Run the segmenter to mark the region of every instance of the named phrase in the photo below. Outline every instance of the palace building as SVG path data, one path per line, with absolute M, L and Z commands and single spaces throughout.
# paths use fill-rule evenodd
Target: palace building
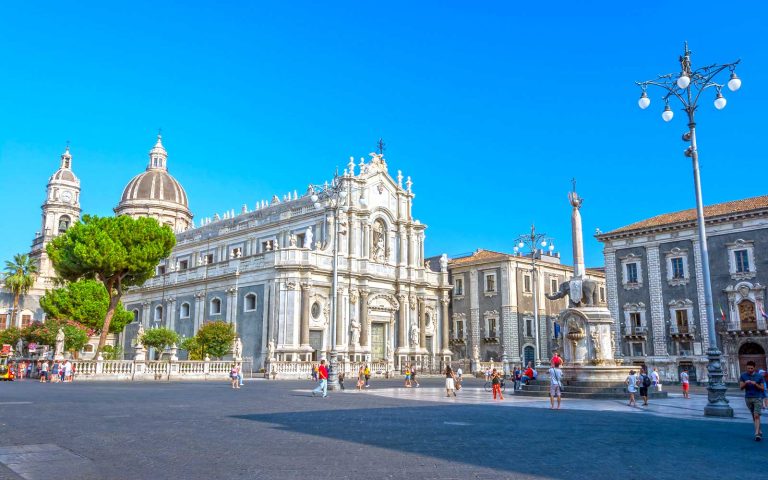
M 656 367 L 665 379 L 676 381 L 681 370 L 688 367 L 691 380 L 706 381 L 707 349 L 710 336 L 715 335 L 723 355 L 723 368 L 728 382 L 735 382 L 748 360 L 754 360 L 760 368 L 765 368 L 768 348 L 768 326 L 765 313 L 765 287 L 768 279 L 768 195 L 707 206 L 704 210 L 706 224 L 716 328 L 715 332 L 709 331 L 705 305 L 701 256 L 696 227 L 696 213 L 694 209 L 660 215 L 596 236 L 604 245 L 605 266 L 609 308 L 616 323 L 617 342 L 624 357 L 632 363 Z

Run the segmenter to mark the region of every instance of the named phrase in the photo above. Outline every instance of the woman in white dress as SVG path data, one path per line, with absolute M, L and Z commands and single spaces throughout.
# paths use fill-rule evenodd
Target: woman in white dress
M 454 374 L 450 366 L 448 365 L 445 370 L 445 374 L 446 378 L 445 380 L 446 396 L 450 397 L 452 393 L 454 397 L 456 396 L 455 389 L 455 385 L 456 379 Z
M 635 394 L 637 390 L 638 377 L 636 374 L 635 370 L 630 370 L 629 375 L 625 381 L 627 387 L 627 391 L 629 395 L 629 401 L 628 406 L 636 406 L 635 398 Z

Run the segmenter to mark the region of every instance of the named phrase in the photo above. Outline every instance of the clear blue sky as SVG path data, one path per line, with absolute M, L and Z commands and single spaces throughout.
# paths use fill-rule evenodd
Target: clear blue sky
M 689 40 L 695 65 L 742 59 L 743 89 L 726 95 L 729 106 L 717 112 L 706 97 L 697 116 L 705 202 L 710 203 L 765 194 L 764 112 L 768 111 L 768 62 L 764 30 L 767 20 L 765 2 L 673 4 L 660 2 L 606 3 L 547 2 L 542 8 L 513 2 L 149 2 L 136 0 L 129 2 L 1 2 L 0 7 L 0 162 L 3 229 L 0 260 L 28 249 L 40 223 L 40 207 L 49 175 L 57 168 L 66 140 L 71 140 L 75 172 L 81 178 L 83 212 L 109 215 L 129 178 L 143 170 L 158 127 L 162 127 L 171 173 L 185 186 L 196 219 L 248 204 L 331 178 L 335 166 L 344 167 L 349 156 L 366 156 L 383 136 L 390 167 L 414 178 L 414 215 L 427 225 L 427 254 L 467 252 L 479 248 L 511 251 L 512 241 L 532 224 L 552 236 L 570 261 L 569 207 L 566 194 L 575 175 L 582 196 L 588 265 L 603 265 L 601 245 L 591 236 L 597 226 L 605 231 L 657 214 L 694 206 L 690 162 L 682 154 L 683 113 L 665 125 L 657 92 L 648 111 L 637 109 L 638 90 L 632 82 L 675 71 L 684 40 Z

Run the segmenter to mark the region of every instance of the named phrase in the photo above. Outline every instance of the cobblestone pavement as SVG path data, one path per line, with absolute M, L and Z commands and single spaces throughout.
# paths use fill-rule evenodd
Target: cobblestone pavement
M 630 408 L 618 401 L 568 401 L 560 411 L 549 411 L 547 400 L 508 396 L 494 403 L 482 389 L 482 381 L 468 380 L 457 398 L 445 399 L 441 380 L 423 378 L 421 388 L 404 389 L 396 380 L 374 382 L 368 391 L 331 392 L 327 399 L 310 396 L 310 381 L 251 381 L 238 391 L 223 383 L 83 383 L 44 385 L 31 381 L 0 383 L 0 479 L 310 479 L 578 479 L 753 478 L 763 478 L 768 445 L 752 441 L 751 429 L 742 398 L 731 399 L 738 418 L 711 422 L 700 415 L 706 398 L 695 394 L 689 401 L 676 396 L 644 408 Z

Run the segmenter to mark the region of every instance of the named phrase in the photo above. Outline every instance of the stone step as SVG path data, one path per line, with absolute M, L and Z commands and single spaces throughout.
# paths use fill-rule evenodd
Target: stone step
M 626 400 L 629 396 L 625 393 L 620 394 L 612 393 L 595 393 L 575 392 L 566 390 L 562 392 L 562 397 L 565 399 L 585 399 L 604 400 L 617 399 Z M 517 395 L 531 397 L 549 397 L 549 391 L 536 391 L 522 390 L 514 393 Z M 649 399 L 660 399 L 667 398 L 667 392 L 649 392 Z M 640 396 L 636 396 L 636 399 L 640 400 Z

